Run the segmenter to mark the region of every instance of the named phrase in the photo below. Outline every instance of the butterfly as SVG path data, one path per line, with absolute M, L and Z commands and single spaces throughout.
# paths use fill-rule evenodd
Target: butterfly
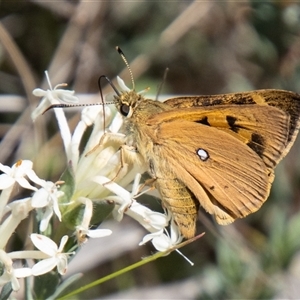
M 146 163 L 149 175 L 153 178 L 154 185 L 160 194 L 162 203 L 171 213 L 183 236 L 188 239 L 195 235 L 197 215 L 200 206 L 213 215 L 218 223 L 224 225 L 257 211 L 268 198 L 274 177 L 274 169 L 281 159 L 288 153 L 294 142 L 299 131 L 300 95 L 290 91 L 271 89 L 237 93 L 172 98 L 162 102 L 145 98 L 134 90 L 119 92 L 114 98 L 115 105 L 124 118 L 124 132 L 130 142 Z M 123 57 L 122 51 L 118 50 Z

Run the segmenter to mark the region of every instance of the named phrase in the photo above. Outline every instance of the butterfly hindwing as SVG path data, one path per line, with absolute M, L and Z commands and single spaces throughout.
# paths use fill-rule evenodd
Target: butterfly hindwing
M 179 180 L 191 190 L 200 203 L 209 213 L 214 214 L 218 222 L 222 224 L 226 224 L 231 223 L 234 219 L 243 217 L 259 209 L 268 196 L 273 178 L 273 173 L 268 170 L 264 163 L 254 151 L 230 135 L 215 128 L 183 120 L 169 122 L 164 122 L 159 127 L 157 138 L 155 142 L 154 155 L 159 155 L 163 157 L 170 170 L 177 174 Z M 177 147 L 177 152 L 172 151 L 173 147 Z M 206 193 L 207 197 L 203 196 L 203 190 Z

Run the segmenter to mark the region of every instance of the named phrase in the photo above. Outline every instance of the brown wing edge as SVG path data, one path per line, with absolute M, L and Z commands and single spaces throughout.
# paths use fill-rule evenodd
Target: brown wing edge
M 282 156 L 282 158 L 287 154 L 294 143 L 300 127 L 300 94 L 290 91 L 275 89 L 264 89 L 260 90 L 236 93 L 213 95 L 206 95 L 172 98 L 163 102 L 174 108 L 189 108 L 197 106 L 207 106 L 230 105 L 243 105 L 247 104 L 258 105 L 269 105 L 280 109 L 290 115 L 289 133 L 286 148 Z

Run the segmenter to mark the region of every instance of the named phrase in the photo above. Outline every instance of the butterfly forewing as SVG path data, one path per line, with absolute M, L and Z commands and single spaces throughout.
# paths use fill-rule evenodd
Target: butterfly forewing
M 261 157 L 268 168 L 274 168 L 281 158 L 288 144 L 289 132 L 290 116 L 281 110 L 274 107 L 262 106 L 258 109 L 257 106 L 249 105 L 244 105 L 242 111 L 240 106 L 234 105 L 225 106 L 221 104 L 216 111 L 216 107 L 208 107 L 182 108 L 175 111 L 167 111 L 154 116 L 146 122 L 150 125 L 157 124 L 157 118 L 162 122 L 173 122 L 180 119 L 202 124 L 211 127 L 216 128 L 229 134 L 242 142 L 249 147 Z M 200 129 L 205 132 L 205 128 L 203 127 Z
M 169 99 L 164 102 L 176 110 L 181 108 L 204 107 L 215 107 L 216 112 L 218 110 L 218 106 L 223 105 L 235 105 L 239 106 L 242 113 L 244 105 L 253 105 L 260 108 L 262 106 L 269 106 L 278 108 L 290 116 L 290 119 L 288 135 L 288 141 L 285 150 L 282 154 L 282 158 L 287 154 L 296 139 L 300 125 L 300 95 L 290 91 L 271 89 L 265 90 L 258 90 L 247 92 L 212 95 L 205 95 L 190 97 L 181 97 Z

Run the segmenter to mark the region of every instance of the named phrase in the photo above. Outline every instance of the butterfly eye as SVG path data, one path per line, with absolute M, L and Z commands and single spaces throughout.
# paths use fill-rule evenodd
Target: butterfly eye
M 130 106 L 126 104 L 122 104 L 120 107 L 120 112 L 123 116 L 128 117 L 130 117 L 132 113 L 132 111 L 131 106 Z

